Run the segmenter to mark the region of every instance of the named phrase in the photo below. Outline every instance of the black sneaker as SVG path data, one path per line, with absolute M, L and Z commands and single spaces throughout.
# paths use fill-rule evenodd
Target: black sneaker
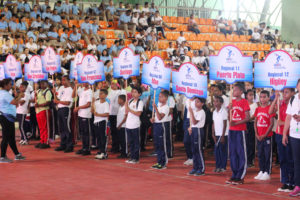
M 91 155 L 90 151 L 86 150 L 83 150 L 82 153 L 83 156 L 90 155 Z
M 286 184 L 283 184 L 281 188 L 277 188 L 279 189 L 276 191 L 283 192 L 290 192 L 289 188 L 290 186 Z
M 35 148 L 40 148 L 41 143 L 39 143 L 35 145 Z
M 235 180 L 236 179 L 231 178 L 224 183 L 228 184 L 232 184 Z
M 20 153 L 19 154 L 15 156 L 15 160 L 25 160 L 25 157 L 21 155 L 23 154 Z
M 64 151 L 65 149 L 66 148 L 60 146 L 56 148 L 55 147 L 55 151 Z
M 129 158 L 127 157 L 129 156 L 125 155 L 122 154 L 117 157 L 118 158 Z
M 291 185 L 290 184 L 288 188 L 290 193 L 291 192 L 295 189 L 295 186 Z
M 201 176 L 205 175 L 205 173 L 199 170 L 193 175 L 196 176 Z
M 64 153 L 68 153 L 73 152 L 73 148 L 68 148 L 64 150 Z
M 41 144 L 40 147 L 41 149 L 45 149 L 50 148 L 50 145 L 48 144 Z
M 76 152 L 77 155 L 83 154 L 83 150 L 81 149 L 77 151 Z
M 234 179 L 232 183 L 234 185 L 239 185 L 244 184 L 244 180 L 242 179 Z

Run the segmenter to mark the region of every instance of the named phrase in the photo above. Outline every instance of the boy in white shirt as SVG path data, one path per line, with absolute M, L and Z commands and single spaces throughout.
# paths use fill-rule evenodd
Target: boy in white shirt
M 125 112 L 125 109 L 126 95 L 123 94 L 118 96 L 118 103 L 119 105 L 117 117 L 117 125 L 118 135 L 121 149 L 120 147 L 120 149 L 121 155 L 117 157 L 119 158 L 127 158 L 128 154 L 127 133 L 126 135 L 125 126 L 125 124 L 127 116 Z
M 24 127 L 25 123 L 26 116 L 28 113 L 28 109 L 29 109 L 28 105 L 30 100 L 30 94 L 26 92 L 27 87 L 28 85 L 27 81 L 23 81 L 25 82 L 22 82 L 19 88 L 20 92 L 20 93 L 24 93 L 24 97 L 20 100 L 18 105 L 17 106 L 16 111 L 17 115 L 16 117 L 19 124 L 20 133 L 21 135 L 21 139 L 19 143 L 22 145 L 27 145 L 28 143 L 27 139 L 28 140 L 25 130 L 24 131 L 25 125 Z
M 227 143 L 228 131 L 228 114 L 227 110 L 223 105 L 224 101 L 222 97 L 220 96 L 215 96 L 213 102 L 215 109 L 213 113 L 213 117 L 212 136 L 214 140 L 215 144 L 214 151 L 216 162 L 216 167 L 214 171 L 215 172 L 225 172 L 226 170 L 227 161 L 228 153 L 227 155 L 228 147 Z
M 205 133 L 203 128 L 205 124 L 205 119 L 206 117 L 205 112 L 202 108 L 205 103 L 206 100 L 203 98 L 198 98 L 198 97 L 194 99 L 195 109 L 192 108 L 192 106 L 189 106 L 190 120 L 192 125 L 188 129 L 189 133 L 191 136 L 191 142 L 193 157 L 193 168 L 189 173 L 189 175 L 199 176 L 204 175 L 205 167 L 203 155 L 202 150 L 202 142 L 204 138 Z
M 167 104 L 168 97 L 169 93 L 167 90 L 164 90 L 160 92 L 159 97 L 159 102 L 157 107 L 154 101 L 153 103 L 153 107 L 155 111 L 155 118 L 151 118 L 151 122 L 153 123 L 153 132 L 155 147 L 155 151 L 157 154 L 157 163 L 152 166 L 152 168 L 157 169 L 165 169 L 168 161 L 167 151 L 166 144 L 166 137 L 167 129 L 165 125 L 166 125 L 168 119 L 169 111 L 169 107 Z
M 133 87 L 131 92 L 133 99 L 126 103 L 125 106 L 125 113 L 127 113 L 126 126 L 126 130 L 128 138 L 130 148 L 131 156 L 130 154 L 130 159 L 126 161 L 126 163 L 133 164 L 135 164 L 139 162 L 140 154 L 140 122 L 140 115 L 142 114 L 143 108 L 143 102 L 139 99 L 142 93 L 142 89 L 139 87 Z
M 167 117 L 167 122 L 165 123 L 166 133 L 166 142 L 167 154 L 168 158 L 173 158 L 173 144 L 172 129 L 173 111 L 173 110 L 175 107 L 175 100 L 173 96 L 169 95 L 168 97 L 167 104 L 169 108 L 169 113 Z
M 79 134 L 81 135 L 82 141 L 82 149 L 78 150 L 76 154 L 86 155 L 90 155 L 90 132 L 91 134 L 90 125 L 90 121 L 92 116 L 91 112 L 92 92 L 92 91 L 89 86 L 89 83 L 83 83 L 82 86 L 77 89 L 77 84 L 75 86 L 72 97 L 75 98 L 76 93 L 76 89 L 77 90 L 77 94 L 79 98 L 79 102 L 78 107 L 74 108 L 74 112 L 77 113 L 78 111 L 78 116 Z
M 94 115 L 94 125 L 96 137 L 98 143 L 99 151 L 95 157 L 97 159 L 106 159 L 108 158 L 107 151 L 107 142 L 108 144 L 106 131 L 108 118 L 109 116 L 109 105 L 106 99 L 108 92 L 106 89 L 101 89 L 99 95 L 99 100 L 96 101 L 92 107 L 92 112 Z
M 63 87 L 60 87 L 56 95 L 56 90 L 57 89 L 53 88 L 54 99 L 54 103 L 57 104 L 58 110 L 57 112 L 60 132 L 61 136 L 61 142 L 60 146 L 55 149 L 55 151 L 63 151 L 66 153 L 73 152 L 73 136 L 71 132 L 70 126 L 71 112 L 70 108 L 72 105 L 73 100 L 72 96 L 73 90 L 71 86 L 70 85 L 70 80 L 68 75 L 66 75 L 62 77 L 62 83 Z

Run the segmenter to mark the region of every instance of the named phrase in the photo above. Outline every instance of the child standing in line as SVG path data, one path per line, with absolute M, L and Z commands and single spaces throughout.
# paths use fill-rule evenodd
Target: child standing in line
M 215 96 L 213 102 L 215 109 L 213 113 L 213 125 L 212 127 L 213 137 L 215 144 L 214 151 L 216 162 L 216 167 L 214 171 L 215 172 L 224 172 L 226 171 L 228 152 L 228 114 L 227 109 L 223 107 L 223 102 L 224 104 L 223 98 L 220 96 Z
M 255 117 L 254 128 L 257 141 L 258 156 L 260 171 L 256 177 L 255 178 L 255 179 L 260 180 L 269 180 L 270 178 L 271 169 L 272 163 L 272 139 L 273 131 L 272 133 L 273 121 L 273 117 L 275 117 L 275 114 L 273 114 L 269 115 L 269 110 L 270 106 L 269 104 L 270 98 L 270 94 L 268 91 L 264 90 L 260 92 L 260 105 L 256 110 L 254 115 Z
M 22 145 L 26 145 L 28 144 L 28 140 L 25 129 L 25 122 L 26 116 L 28 113 L 28 106 L 30 99 L 30 94 L 26 92 L 27 87 L 28 85 L 27 81 L 23 81 L 25 82 L 22 82 L 19 88 L 20 92 L 20 93 L 24 93 L 24 97 L 20 100 L 16 110 L 17 115 L 16 117 L 19 124 L 19 127 L 21 135 L 21 139 L 19 143 Z
M 142 95 L 142 91 L 141 87 L 133 86 L 131 91 L 132 97 L 133 99 L 126 103 L 125 106 L 125 113 L 127 113 L 126 126 L 126 130 L 128 138 L 130 149 L 130 159 L 125 161 L 127 162 L 125 163 L 134 164 L 139 163 L 140 153 L 140 123 L 141 125 L 140 119 L 143 109 L 143 103 L 140 99 L 141 93 Z
M 202 108 L 205 103 L 206 100 L 203 98 L 195 98 L 194 102 L 195 104 L 195 109 L 192 109 L 191 105 L 189 108 L 191 127 L 188 128 L 189 133 L 191 137 L 191 142 L 193 157 L 193 169 L 187 174 L 191 175 L 198 176 L 204 175 L 205 169 L 205 163 L 204 163 L 202 140 L 204 139 L 204 135 L 205 133 L 203 128 L 205 124 L 205 119 L 206 117 L 205 112 Z
M 92 116 L 91 111 L 92 94 L 92 90 L 90 88 L 89 83 L 83 83 L 83 87 L 80 87 L 77 89 L 77 84 L 73 91 L 72 97 L 74 98 L 76 93 L 76 89 L 78 92 L 77 93 L 79 98 L 79 102 L 78 107 L 74 108 L 74 113 L 78 112 L 78 118 L 79 132 L 81 136 L 82 142 L 82 149 L 78 150 L 75 154 L 84 155 L 90 155 L 90 133 L 91 135 L 90 121 Z
M 120 140 L 120 149 L 121 155 L 117 157 L 119 158 L 127 158 L 128 154 L 128 150 L 127 135 L 125 130 L 125 126 L 127 115 L 125 112 L 125 109 L 126 95 L 119 95 L 118 97 L 118 101 L 119 107 L 117 115 L 117 123 L 118 137 Z
M 184 147 L 186 152 L 187 158 L 187 159 L 184 163 L 184 165 L 193 165 L 193 156 L 191 144 L 191 136 L 189 133 L 188 129 L 190 126 L 190 115 L 189 108 L 190 106 L 193 110 L 195 109 L 195 105 L 194 98 L 192 99 L 186 99 L 185 103 L 184 118 L 183 124 L 184 136 Z
M 247 167 L 247 160 L 246 143 L 245 139 L 246 123 L 249 121 L 250 117 L 249 113 L 250 109 L 248 102 L 241 97 L 244 91 L 244 87 L 241 83 L 236 83 L 233 88 L 233 97 L 236 97 L 229 106 L 229 112 L 231 113 L 231 117 L 229 131 L 229 146 L 230 160 L 232 175 L 230 179 L 226 181 L 227 184 L 231 184 L 238 185 L 244 183 L 244 177 L 246 173 Z
M 155 119 L 151 118 L 151 122 L 153 123 L 153 131 L 155 147 L 155 151 L 157 154 L 157 163 L 152 166 L 152 168 L 159 169 L 165 169 L 168 161 L 167 151 L 166 140 L 166 135 L 168 130 L 166 128 L 166 124 L 168 123 L 169 107 L 167 104 L 168 96 L 169 95 L 168 91 L 164 90 L 160 92 L 159 97 L 159 102 L 157 107 L 154 101 L 153 106 L 155 110 Z
M 247 122 L 246 142 L 247 150 L 247 168 L 249 168 L 254 166 L 255 150 L 255 140 L 254 121 L 254 114 L 257 107 L 257 103 L 254 101 L 255 97 L 255 93 L 253 89 L 250 89 L 246 91 L 245 95 L 250 107 L 250 120 L 251 121 Z
M 293 156 L 290 144 L 290 141 L 286 146 L 282 144 L 282 143 L 284 123 L 287 115 L 286 112 L 289 102 L 291 98 L 295 93 L 295 89 L 293 88 L 285 88 L 283 91 L 283 100 L 279 102 L 279 118 L 277 121 L 276 132 L 275 137 L 277 145 L 277 148 L 280 165 L 280 180 L 283 185 L 279 188 L 278 189 L 279 192 L 292 192 L 294 188 L 295 181 L 294 180 L 294 163 Z M 276 112 L 278 109 L 277 110 L 277 106 L 278 98 L 280 98 L 280 94 L 281 93 L 277 92 L 275 94 L 275 98 L 271 105 L 269 110 L 269 114 L 277 113 Z M 289 142 L 290 140 L 289 135 L 287 131 L 287 136 Z
M 101 89 L 99 95 L 99 100 L 96 101 L 92 107 L 92 112 L 94 115 L 94 125 L 96 137 L 98 143 L 99 151 L 95 157 L 97 159 L 106 159 L 108 158 L 107 151 L 107 136 L 106 131 L 107 123 L 109 115 L 109 105 L 106 99 L 108 92 L 106 89 Z

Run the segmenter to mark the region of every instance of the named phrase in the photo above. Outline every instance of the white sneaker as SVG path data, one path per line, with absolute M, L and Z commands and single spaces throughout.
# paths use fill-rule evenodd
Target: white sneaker
M 28 142 L 24 140 L 22 144 L 23 145 L 28 145 Z
M 19 144 L 22 144 L 24 141 L 25 140 L 21 140 L 20 139 Z
M 94 157 L 97 159 L 102 159 L 102 158 L 104 154 L 102 153 L 100 154 L 98 154 Z
M 193 165 L 193 160 L 191 159 L 189 159 L 185 161 L 184 164 L 185 165 Z
M 257 176 L 254 177 L 254 179 L 259 180 L 260 180 L 260 179 L 264 173 L 261 171 L 260 171 Z
M 259 180 L 261 180 L 265 181 L 270 180 L 271 177 L 270 176 L 267 172 L 264 172 L 262 176 L 261 176 Z

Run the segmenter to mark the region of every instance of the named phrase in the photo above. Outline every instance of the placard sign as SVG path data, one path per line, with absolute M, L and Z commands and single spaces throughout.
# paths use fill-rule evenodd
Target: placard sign
M 42 65 L 42 61 L 40 56 L 36 55 L 32 57 L 31 57 L 29 61 L 29 63 L 25 63 L 24 77 L 26 81 L 32 81 L 36 83 L 37 82 L 41 80 L 47 80 L 48 78 L 48 74 L 43 72 Z
M 188 62 L 189 63 L 183 63 L 178 70 L 179 71 L 173 70 L 172 73 L 172 89 L 173 93 L 176 93 L 183 94 L 188 98 L 199 97 L 206 98 L 207 96 L 207 76 L 202 74 L 200 74 L 200 72 L 197 67 L 193 64 Z
M 291 56 L 285 51 L 279 50 L 275 50 L 268 54 L 264 61 L 259 62 L 255 62 L 254 79 L 254 87 L 259 88 L 272 88 L 276 90 L 281 90 L 285 88 L 296 88 L 297 82 L 300 77 L 300 61 L 293 61 Z
M 105 80 L 104 65 L 102 61 L 98 61 L 93 55 L 89 54 L 88 54 L 83 57 L 82 62 L 78 65 L 77 69 L 78 81 L 80 83 L 88 83 L 91 85 L 92 85 L 96 82 L 103 81 Z
M 209 67 L 209 76 L 210 80 L 225 80 L 227 83 L 232 84 L 237 81 L 241 81 L 252 82 L 253 80 L 253 71 L 252 56 L 244 56 L 240 50 L 235 46 L 231 45 L 227 45 L 227 46 L 222 47 L 219 52 L 218 55 L 213 55 L 209 56 Z
M 83 56 L 82 52 L 77 52 L 75 56 L 74 60 L 71 61 L 70 72 L 70 76 L 69 74 L 70 79 L 76 79 L 76 81 L 78 77 L 77 73 L 77 69 L 78 65 L 82 62 Z
M 141 79 L 142 84 L 150 85 L 153 89 L 162 88 L 166 90 L 169 90 L 170 86 L 171 70 L 171 69 L 165 66 L 164 62 L 161 57 L 157 56 L 155 56 L 151 58 L 149 62 L 145 62 L 143 65 L 142 76 L 142 81 Z
M 61 68 L 60 55 L 57 55 L 52 47 L 47 47 L 44 52 L 44 53 L 41 58 L 42 58 L 43 70 L 43 71 L 51 74 L 52 75 L 57 72 L 61 72 Z
M 4 68 L 3 64 L 0 64 L 0 80 L 6 79 L 5 78 Z
M 17 62 L 16 58 L 12 55 L 8 55 L 5 62 L 3 64 L 4 68 L 5 78 L 12 78 L 10 79 L 15 80 L 16 78 L 20 78 L 22 77 L 22 73 L 21 64 L 18 60 Z
M 127 79 L 132 76 L 139 76 L 140 74 L 140 57 L 139 55 L 135 55 L 131 48 L 123 48 L 120 52 L 118 57 L 114 58 L 113 59 L 113 76 L 114 78 L 118 78 L 123 77 L 121 78 Z

